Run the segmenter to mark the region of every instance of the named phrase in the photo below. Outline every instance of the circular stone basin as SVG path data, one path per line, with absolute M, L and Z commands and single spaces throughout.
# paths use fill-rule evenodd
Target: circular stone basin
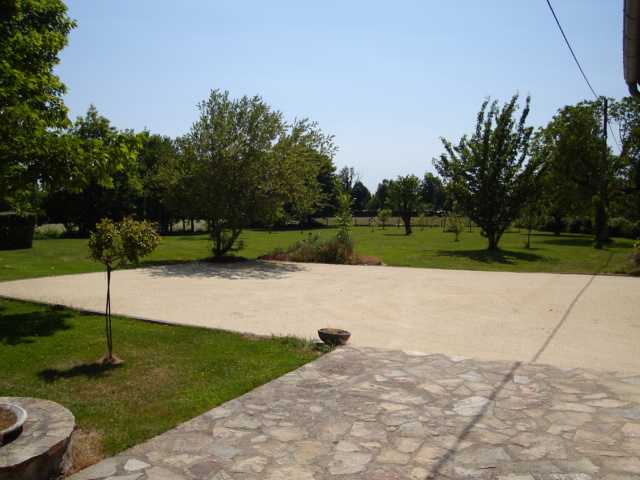
M 23 397 L 0 397 L 0 404 L 11 404 L 25 411 L 24 423 L 16 430 L 19 434 L 10 434 L 10 441 L 0 447 L 0 480 L 46 480 L 60 474 L 64 468 L 64 463 L 70 437 L 75 425 L 75 420 L 72 414 L 67 409 L 52 401 Z
M 0 446 L 10 442 L 20 434 L 20 430 L 27 419 L 28 415 L 26 411 L 22 407 L 8 403 L 0 402 L 0 417 L 3 421 L 0 423 Z

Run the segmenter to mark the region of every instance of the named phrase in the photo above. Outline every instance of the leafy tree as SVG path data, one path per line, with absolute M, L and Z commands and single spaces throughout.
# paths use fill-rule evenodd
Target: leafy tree
M 336 213 L 335 221 L 338 226 L 338 232 L 336 236 L 338 242 L 349 246 L 349 253 L 352 253 L 353 247 L 353 242 L 351 236 L 351 226 L 353 222 L 352 209 L 353 200 L 349 195 L 344 194 L 340 196 L 339 208 Z
M 387 208 L 381 208 L 377 210 L 377 218 L 381 221 L 382 225 L 384 231 L 386 224 L 390 218 L 392 214 L 392 210 Z
M 178 168 L 174 171 L 177 184 L 182 185 L 187 195 L 187 202 L 196 209 L 198 217 L 206 220 L 210 231 L 213 257 L 218 258 L 243 248 L 238 239 L 241 232 L 255 222 L 267 219 L 289 203 L 304 209 L 322 198 L 322 189 L 318 183 L 319 174 L 334 151 L 332 137 L 322 134 L 315 125 L 307 120 L 297 121 L 288 126 L 283 120 L 281 111 L 274 111 L 257 96 L 250 98 L 246 96 L 238 100 L 231 100 L 228 93 L 214 90 L 207 101 L 199 103 L 200 119 L 193 125 L 190 133 L 178 142 Z
M 354 167 L 349 167 L 345 166 L 339 171 L 338 176 L 338 180 L 342 187 L 342 191 L 347 194 L 351 194 L 351 192 L 357 182 L 360 182 L 361 177 L 360 173 L 355 171 Z
M 138 222 L 129 217 L 117 223 L 105 218 L 95 226 L 95 231 L 91 235 L 88 243 L 92 259 L 105 265 L 107 270 L 107 294 L 105 318 L 105 326 L 107 339 L 108 353 L 103 359 L 103 363 L 119 363 L 120 361 L 113 353 L 113 342 L 110 294 L 111 272 L 120 267 L 129 264 L 138 264 L 140 259 L 152 252 L 161 244 L 161 239 L 147 222 Z
M 140 214 L 143 203 L 143 182 L 142 178 L 144 166 L 137 161 L 137 151 L 146 134 L 136 135 L 130 132 L 120 132 L 110 124 L 109 120 L 99 114 L 95 106 L 90 105 L 85 117 L 79 117 L 68 132 L 72 140 L 80 140 L 86 147 L 92 145 L 107 156 L 107 163 L 115 163 L 111 176 L 107 184 L 89 178 L 82 191 L 63 186 L 52 192 L 46 203 L 46 209 L 51 221 L 63 223 L 68 231 L 76 231 L 81 235 L 86 235 L 101 218 L 110 218 L 115 219 L 134 214 Z
M 618 187 L 623 198 L 625 214 L 632 221 L 640 221 L 640 102 L 632 97 L 627 97 L 612 105 L 610 110 L 611 116 L 618 124 L 620 137 L 622 142 L 618 175 L 621 183 Z
M 558 215 L 580 212 L 591 216 L 595 228 L 596 248 L 602 248 L 606 235 L 606 228 L 611 190 L 615 181 L 617 165 L 607 148 L 603 159 L 602 101 L 584 101 L 574 106 L 566 106 L 560 109 L 547 126 L 541 129 L 538 138 L 542 145 L 539 149 L 544 167 L 544 190 L 547 207 Z
M 0 113 L 0 189 L 1 201 L 14 206 L 24 203 L 26 199 L 20 197 L 25 189 L 33 188 L 38 180 L 50 178 L 59 169 L 52 169 L 57 154 L 64 150 L 59 134 L 69 124 L 62 98 L 67 89 L 53 72 L 54 67 L 59 63 L 58 52 L 67 45 L 67 35 L 76 24 L 66 16 L 66 7 L 61 1 L 5 0 L 0 5 Z
M 447 193 L 442 180 L 430 172 L 427 172 L 421 182 L 419 190 L 422 201 L 433 209 L 438 210 L 444 209 L 447 201 Z
M 384 208 L 387 202 L 388 192 L 391 182 L 389 179 L 384 179 L 379 183 L 376 191 L 372 197 L 368 205 L 368 209 L 372 210 L 376 210 L 380 208 Z
M 365 210 L 371 198 L 371 194 L 367 187 L 360 181 L 356 181 L 352 189 L 350 194 L 354 201 L 353 206 L 353 210 Z
M 63 186 L 75 191 L 81 190 L 93 178 L 98 184 L 111 185 L 111 173 L 122 168 L 121 159 L 130 156 L 125 143 L 115 157 L 112 150 L 104 148 L 99 142 L 86 141 L 66 135 L 66 131 L 71 125 L 62 98 L 67 88 L 53 72 L 59 61 L 58 52 L 66 46 L 69 33 L 76 25 L 66 14 L 66 7 L 61 0 L 3 0 L 0 4 L 0 113 L 0 207 L 27 210 L 33 208 L 33 192 L 40 187 L 56 188 Z
M 138 161 L 144 189 L 141 204 L 138 209 L 140 217 L 158 223 L 161 233 L 167 233 L 171 224 L 180 218 L 169 206 L 170 202 L 166 200 L 171 197 L 171 193 L 165 189 L 166 182 L 158 176 L 162 166 L 174 162 L 177 154 L 175 144 L 170 137 L 144 132 L 144 136 L 138 156 Z
M 412 232 L 411 223 L 412 214 L 417 208 L 420 202 L 420 196 L 419 192 L 420 186 L 420 181 L 418 177 L 414 175 L 398 176 L 398 178 L 390 183 L 387 200 L 388 204 L 392 206 L 399 211 L 405 227 L 405 234 L 409 236 Z
M 500 109 L 497 101 L 485 100 L 478 115 L 475 132 L 470 138 L 465 135 L 456 146 L 442 138 L 446 152 L 438 159 L 434 159 L 434 164 L 438 172 L 445 181 L 452 197 L 462 211 L 467 213 L 473 222 L 481 227 L 488 240 L 488 249 L 492 250 L 497 249 L 500 238 L 518 216 L 522 206 L 531 193 L 533 182 L 538 170 L 536 163 L 529 161 L 529 145 L 532 129 L 524 126 L 529 110 L 530 98 L 527 97 L 525 107 L 519 120 L 514 119 L 517 108 L 517 94 Z

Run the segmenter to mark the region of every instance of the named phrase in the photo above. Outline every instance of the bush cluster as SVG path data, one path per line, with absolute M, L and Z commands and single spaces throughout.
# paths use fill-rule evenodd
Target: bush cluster
M 21 215 L 11 212 L 4 212 L 0 214 L 0 250 L 23 249 L 32 248 L 34 233 L 36 226 L 36 214 Z
M 353 241 L 349 235 L 338 235 L 326 241 L 322 240 L 322 234 L 313 234 L 309 233 L 309 238 L 301 242 L 296 243 L 287 253 L 288 259 L 295 262 L 316 263 L 343 264 L 353 264 L 357 263 L 357 259 L 354 253 L 354 246 Z

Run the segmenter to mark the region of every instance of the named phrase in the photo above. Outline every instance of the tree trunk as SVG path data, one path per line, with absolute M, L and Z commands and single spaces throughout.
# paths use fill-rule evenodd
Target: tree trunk
M 402 217 L 403 223 L 404 221 L 405 233 L 406 235 L 410 235 L 412 234 L 411 221 L 411 215 L 410 213 L 408 214 L 403 214 Z
M 113 358 L 112 324 L 111 314 L 110 291 L 111 275 L 112 269 L 107 265 L 107 298 L 106 305 L 105 326 L 107 339 L 108 351 L 108 357 L 109 359 Z

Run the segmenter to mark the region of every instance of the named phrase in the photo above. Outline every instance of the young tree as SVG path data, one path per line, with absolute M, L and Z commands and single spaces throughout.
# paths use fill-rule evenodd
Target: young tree
M 89 247 L 92 259 L 105 265 L 107 270 L 107 293 L 105 319 L 105 324 L 108 350 L 108 354 L 102 359 L 103 363 L 119 363 L 120 361 L 113 353 L 113 346 L 110 285 L 111 281 L 111 271 L 128 264 L 139 264 L 139 259 L 147 255 L 160 245 L 161 239 L 150 225 L 144 221 L 138 222 L 129 217 L 117 223 L 105 218 L 97 225 L 89 240 Z
M 381 208 L 377 210 L 377 218 L 381 221 L 383 230 L 385 229 L 386 223 L 390 218 L 392 214 L 392 210 L 387 208 Z
M 453 199 L 466 214 L 481 228 L 488 240 L 488 249 L 492 250 L 497 249 L 501 236 L 518 216 L 522 206 L 531 193 L 533 181 L 538 171 L 537 163 L 529 161 L 529 144 L 532 131 L 531 127 L 524 127 L 529 110 L 530 98 L 527 97 L 525 107 L 518 122 L 514 117 L 517 109 L 517 94 L 499 110 L 497 101 L 487 99 L 483 104 L 477 118 L 476 130 L 470 138 L 465 135 L 456 146 L 442 138 L 446 152 L 433 162 L 439 174 L 445 181 Z
M 411 222 L 412 214 L 417 208 L 420 202 L 420 181 L 418 177 L 412 174 L 407 176 L 400 176 L 395 180 L 391 181 L 388 193 L 387 202 L 396 209 L 400 211 L 400 215 L 403 221 L 406 235 L 412 234 Z

